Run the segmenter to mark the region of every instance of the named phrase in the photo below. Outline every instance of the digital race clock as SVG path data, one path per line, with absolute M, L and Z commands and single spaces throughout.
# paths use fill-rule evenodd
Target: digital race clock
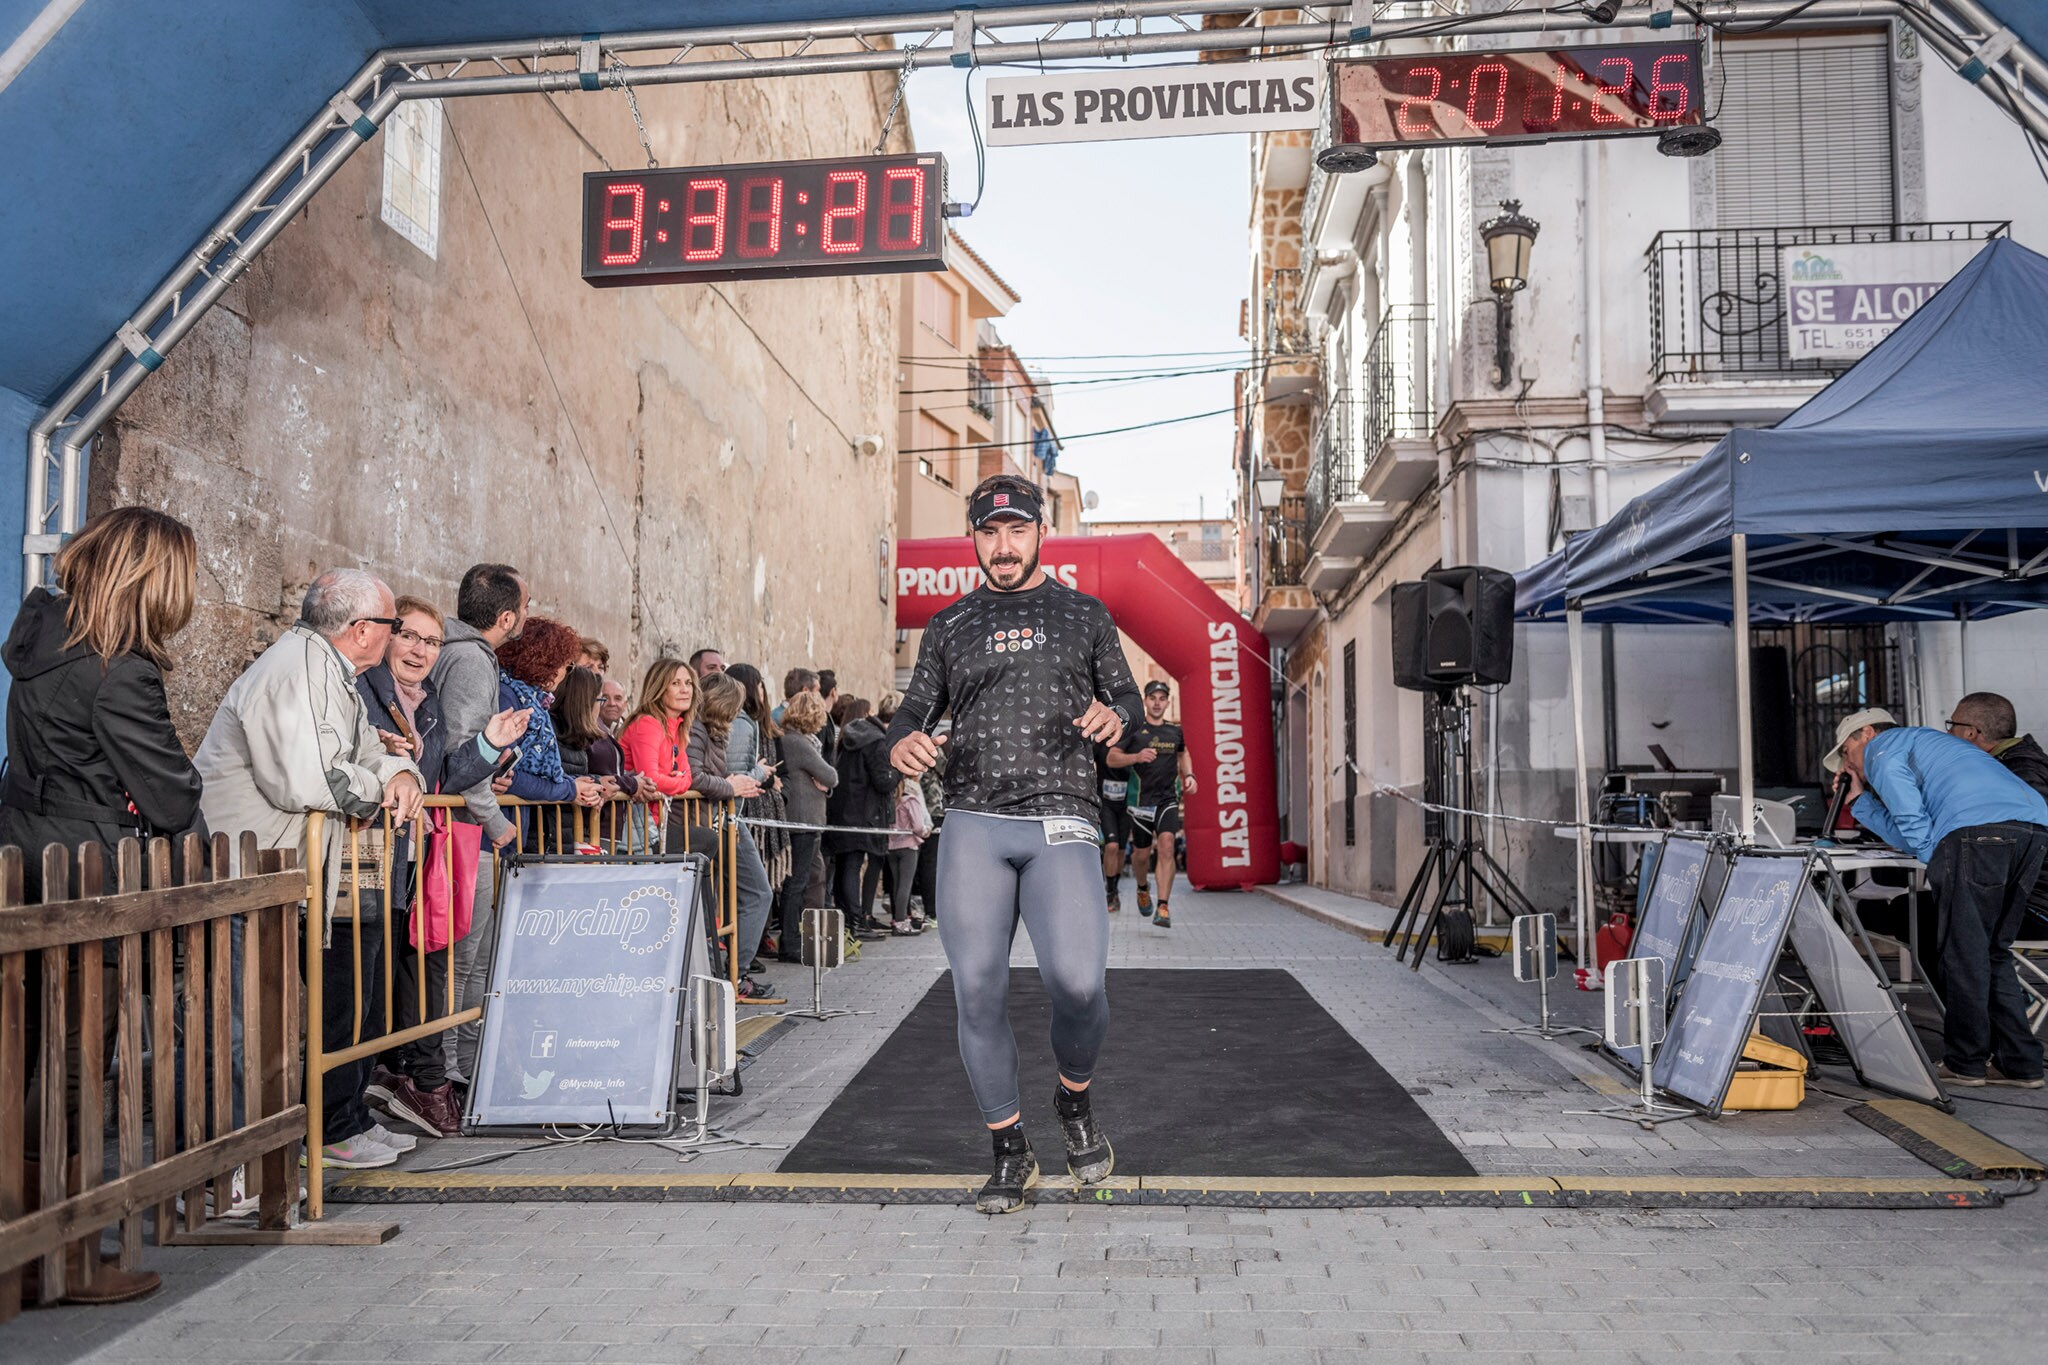
M 595 173 L 584 176 L 582 275 L 591 285 L 602 286 L 916 271 L 945 269 L 943 203 L 945 171 L 941 155 L 923 154 Z
M 1332 143 L 1382 149 L 1421 145 L 1539 142 L 1555 139 L 1654 133 L 1704 123 L 1701 48 L 1695 40 L 1618 45 L 1400 55 L 1332 62 Z

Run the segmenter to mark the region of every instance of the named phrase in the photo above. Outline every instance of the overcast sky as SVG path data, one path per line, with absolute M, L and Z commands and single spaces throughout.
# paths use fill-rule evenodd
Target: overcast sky
M 1060 465 L 1101 498 L 1092 520 L 1228 516 L 1233 487 L 1230 462 L 1233 422 L 1228 415 L 1087 440 L 1084 433 L 1231 408 L 1232 370 L 1246 353 L 1236 328 L 1248 274 L 1248 136 L 1240 134 L 991 149 L 982 203 L 955 228 L 1023 300 L 997 327 L 1032 367 L 1055 381 L 1055 423 L 1067 443 Z M 954 199 L 973 199 L 976 164 L 959 71 L 941 68 L 913 75 L 907 99 L 918 148 L 945 153 Z M 1214 371 L 1138 382 L 1100 382 L 1150 370 Z M 1109 353 L 1204 353 L 1095 359 Z M 985 76 L 973 76 L 978 103 Z

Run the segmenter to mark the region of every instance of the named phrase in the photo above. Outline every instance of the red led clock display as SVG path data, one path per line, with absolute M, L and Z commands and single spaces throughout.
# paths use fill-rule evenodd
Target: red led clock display
M 583 278 L 598 286 L 940 270 L 944 267 L 944 158 L 926 154 L 586 174 L 584 187 Z
M 1701 52 L 1697 41 L 1405 55 L 1332 62 L 1333 142 L 1382 148 L 1419 144 L 1506 143 L 1650 133 L 1704 122 Z

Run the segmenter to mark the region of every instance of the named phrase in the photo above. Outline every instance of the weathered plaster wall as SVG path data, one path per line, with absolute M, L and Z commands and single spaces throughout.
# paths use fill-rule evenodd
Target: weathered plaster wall
M 838 667 L 845 685 L 873 696 L 887 681 L 893 630 L 887 585 L 895 493 L 894 343 L 899 286 L 891 276 L 595 291 L 578 277 L 580 178 L 586 171 L 645 162 L 623 95 L 607 92 L 544 101 L 528 97 L 451 102 L 445 107 L 439 252 L 431 258 L 381 223 L 382 145 L 372 142 L 329 184 L 126 408 L 93 462 L 91 508 L 139 500 L 185 518 L 200 536 L 202 611 L 181 641 L 172 702 L 182 729 L 195 740 L 229 681 L 292 619 L 305 583 L 324 566 L 356 563 L 451 610 L 460 574 L 477 559 L 507 560 L 527 572 L 537 611 L 559 616 L 611 646 L 615 673 L 633 680 L 657 652 L 713 645 L 774 675 L 798 663 Z M 867 152 L 887 102 L 888 77 L 669 87 L 639 96 L 657 155 L 667 166 Z M 883 434 L 884 454 L 862 459 L 851 447 L 861 433 Z

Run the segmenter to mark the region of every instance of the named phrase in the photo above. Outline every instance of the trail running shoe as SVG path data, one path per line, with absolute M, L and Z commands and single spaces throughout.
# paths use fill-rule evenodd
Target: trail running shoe
M 1069 1172 L 1080 1185 L 1093 1185 L 1109 1177 L 1114 1167 L 1114 1151 L 1093 1115 L 1088 1091 L 1076 1092 L 1056 1083 L 1055 1109 L 1065 1144 Z
M 1012 1140 L 998 1140 L 993 1172 L 976 1197 L 976 1209 L 984 1214 L 997 1215 L 1014 1211 L 1024 1205 L 1026 1192 L 1038 1182 L 1040 1171 L 1027 1137 L 1019 1129 Z
M 1164 900 L 1160 900 L 1152 919 L 1156 926 L 1163 928 L 1172 928 L 1168 903 Z
M 1137 888 L 1137 907 L 1140 913 L 1150 916 L 1153 907 L 1151 894 L 1148 886 L 1142 883 Z
M 1107 912 L 1112 914 L 1120 912 L 1120 896 L 1115 893 L 1111 893 L 1106 897 L 1107 905 L 1106 903 Z

